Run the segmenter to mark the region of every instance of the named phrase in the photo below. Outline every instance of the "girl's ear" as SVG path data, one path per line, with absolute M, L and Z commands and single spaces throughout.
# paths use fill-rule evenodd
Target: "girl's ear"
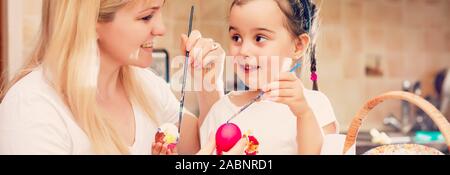
M 308 34 L 306 33 L 299 35 L 295 40 L 295 59 L 299 59 L 301 56 L 305 54 L 308 48 L 310 42 L 310 38 Z

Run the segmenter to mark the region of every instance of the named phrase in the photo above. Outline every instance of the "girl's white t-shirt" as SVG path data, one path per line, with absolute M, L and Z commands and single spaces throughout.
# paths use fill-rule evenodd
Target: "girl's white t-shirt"
M 55 154 L 69 155 L 71 154 L 80 155 L 93 154 L 90 142 L 86 134 L 75 121 L 71 112 L 48 82 L 44 75 L 42 67 L 38 67 L 19 81 L 10 89 L 0 105 L 0 154 L 38 154 L 42 155 Z M 137 76 L 141 77 L 142 82 L 145 86 L 148 93 L 148 97 L 153 99 L 154 104 L 155 116 L 158 117 L 161 123 L 174 123 L 178 122 L 178 111 L 179 103 L 166 82 L 149 70 L 146 69 L 136 68 Z M 133 145 L 130 145 L 130 154 L 146 155 L 151 154 L 151 145 L 154 140 L 154 136 L 158 128 L 157 124 L 150 119 L 137 104 L 132 104 L 135 120 L 135 141 Z
M 287 105 L 264 100 L 253 104 L 229 122 L 238 125 L 243 133 L 250 131 L 250 134 L 256 137 L 259 143 L 259 150 L 258 154 L 265 155 L 288 155 L 297 154 L 297 117 L 291 111 Z M 211 132 L 215 133 L 219 127 L 223 124 L 241 108 L 230 102 L 228 94 L 215 103 L 211 109 L 205 120 L 200 128 L 200 137 L 202 146 L 207 143 L 208 136 Z M 314 114 L 318 123 L 321 128 L 336 121 L 336 118 L 330 102 L 326 96 L 321 92 L 304 89 L 304 95 L 307 102 Z M 323 135 L 323 131 L 320 133 Z

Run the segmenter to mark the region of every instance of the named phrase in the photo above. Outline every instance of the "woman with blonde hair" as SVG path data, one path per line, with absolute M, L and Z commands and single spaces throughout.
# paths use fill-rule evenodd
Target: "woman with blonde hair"
M 153 143 L 157 127 L 163 123 L 177 123 L 179 103 L 164 81 L 146 68 L 150 65 L 154 38 L 164 34 L 165 30 L 161 17 L 161 9 L 165 0 L 44 0 L 41 35 L 37 47 L 29 61 L 13 80 L 2 92 L 0 110 L 0 154 L 173 154 L 165 145 Z M 179 153 L 195 154 L 199 149 L 197 117 L 188 112 L 184 112 L 178 149 Z M 201 47 L 206 56 L 216 56 L 214 63 L 221 62 L 223 49 L 210 39 L 202 38 L 200 32 L 194 31 L 190 37 L 182 36 L 184 43 L 182 47 L 189 51 Z M 216 87 L 216 91 L 198 92 L 200 111 L 200 116 L 205 116 L 210 107 L 222 94 Z M 213 146 L 199 153 L 206 154 L 212 153 Z M 197 57 L 196 61 L 205 57 Z

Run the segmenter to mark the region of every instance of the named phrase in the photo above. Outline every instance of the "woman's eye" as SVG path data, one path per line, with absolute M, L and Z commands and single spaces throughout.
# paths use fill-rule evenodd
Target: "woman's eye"
M 263 36 L 258 35 L 258 37 L 257 35 L 255 39 L 256 41 L 257 42 L 261 42 L 268 41 L 266 40 L 268 39 Z
M 152 19 L 153 15 L 150 15 L 146 16 L 142 18 L 141 19 L 141 20 L 148 21 Z
M 233 41 L 236 42 L 241 42 L 241 39 L 239 35 L 233 35 L 232 38 Z

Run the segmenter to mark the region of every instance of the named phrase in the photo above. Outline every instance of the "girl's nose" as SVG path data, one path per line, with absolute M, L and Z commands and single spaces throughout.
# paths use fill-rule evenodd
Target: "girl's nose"
M 251 44 L 247 42 L 243 41 L 241 46 L 239 54 L 245 58 L 249 57 L 250 55 L 251 57 Z

